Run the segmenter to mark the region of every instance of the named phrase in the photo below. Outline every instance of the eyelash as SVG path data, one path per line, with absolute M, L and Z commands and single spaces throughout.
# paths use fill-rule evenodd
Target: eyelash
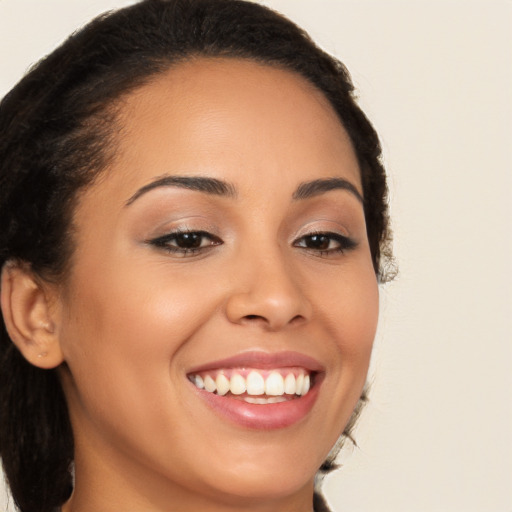
M 163 249 L 167 252 L 183 257 L 191 256 L 208 250 L 215 246 L 222 245 L 223 241 L 219 238 L 206 231 L 182 230 L 178 230 L 156 238 L 146 241 L 151 245 Z M 336 233 L 319 231 L 304 235 L 293 242 L 293 246 L 301 248 L 318 256 L 323 257 L 327 257 L 343 253 L 355 248 L 358 244 L 349 237 Z M 195 240 L 199 240 L 199 246 L 195 247 L 180 247 L 176 245 L 171 245 L 171 242 L 177 242 L 181 236 L 183 242 L 188 237 Z M 338 247 L 322 249 L 312 247 L 307 245 L 308 243 L 323 242 L 327 242 L 328 246 L 334 241 Z M 202 245 L 205 239 L 211 241 L 206 245 Z
M 146 242 L 152 245 L 161 248 L 170 253 L 184 257 L 202 252 L 211 248 L 211 247 L 224 244 L 221 239 L 205 231 L 183 230 L 178 230 L 148 241 Z M 189 248 L 170 245 L 172 241 L 176 241 L 181 237 L 185 241 L 186 237 L 194 237 L 201 242 L 208 238 L 211 242 L 208 245 L 196 247 L 189 247 Z
M 321 257 L 328 257 L 333 255 L 345 253 L 345 252 L 355 248 L 358 244 L 352 239 L 338 233 L 319 231 L 317 232 L 312 232 L 305 235 L 296 240 L 293 245 L 312 252 Z M 334 248 L 321 249 L 304 246 L 298 244 L 307 240 L 312 241 L 316 238 L 325 238 L 329 246 L 333 240 L 338 246 Z

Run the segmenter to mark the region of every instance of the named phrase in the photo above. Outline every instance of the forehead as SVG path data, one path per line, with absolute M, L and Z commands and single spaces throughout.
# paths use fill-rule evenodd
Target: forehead
M 331 105 L 322 93 L 303 77 L 290 71 L 245 60 L 222 58 L 211 59 L 200 58 L 177 65 L 126 97 L 120 109 L 117 156 L 108 175 L 118 182 L 125 199 L 147 181 L 166 174 L 193 175 L 207 175 L 251 188 L 267 183 L 282 187 L 295 187 L 297 182 L 340 176 L 351 180 L 361 193 L 359 167 L 349 138 Z

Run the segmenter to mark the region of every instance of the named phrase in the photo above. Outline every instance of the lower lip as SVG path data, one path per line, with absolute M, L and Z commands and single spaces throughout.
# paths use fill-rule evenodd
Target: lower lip
M 216 413 L 230 421 L 246 428 L 262 430 L 270 430 L 288 427 L 300 421 L 306 417 L 312 408 L 318 396 L 321 380 L 317 374 L 315 384 L 306 395 L 283 402 L 272 404 L 251 404 L 241 400 L 211 393 L 194 387 L 199 397 L 207 403 Z

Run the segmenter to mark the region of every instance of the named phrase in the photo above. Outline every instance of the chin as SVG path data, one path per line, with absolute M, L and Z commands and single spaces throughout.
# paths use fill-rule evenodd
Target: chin
M 217 496 L 220 500 L 242 508 L 243 504 L 247 505 L 248 502 L 276 501 L 288 499 L 290 496 L 300 494 L 302 490 L 306 491 L 310 494 L 313 490 L 316 471 L 305 473 L 299 473 L 295 471 L 288 471 L 281 467 L 278 472 L 274 471 L 265 474 L 263 471 L 256 474 L 240 475 L 228 478 L 222 485 L 220 479 L 216 479 L 215 484 L 218 492 Z
M 208 486 L 224 495 L 226 500 L 234 502 L 252 500 L 279 500 L 299 493 L 303 490 L 307 490 L 311 493 L 313 488 L 316 472 L 324 459 L 320 456 L 312 457 L 313 449 L 302 448 L 293 452 L 289 451 L 285 453 L 275 450 L 270 450 L 266 453 L 259 452 L 255 454 L 249 451 L 244 456 L 239 454 L 231 464 L 229 460 L 214 472 L 208 475 Z

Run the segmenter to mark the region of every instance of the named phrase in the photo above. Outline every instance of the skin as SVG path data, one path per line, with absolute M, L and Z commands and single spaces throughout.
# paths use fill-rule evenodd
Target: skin
M 107 172 L 81 196 L 74 217 L 76 250 L 67 280 L 52 290 L 52 326 L 65 362 L 59 369 L 69 406 L 76 443 L 76 489 L 64 512 L 141 511 L 311 511 L 314 475 L 347 422 L 364 386 L 378 317 L 378 290 L 367 239 L 363 206 L 354 193 L 343 189 L 326 191 L 303 200 L 292 199 L 301 182 L 336 177 L 349 181 L 362 195 L 358 164 L 349 138 L 326 99 L 310 83 L 290 72 L 236 59 L 200 59 L 178 66 L 124 99 L 119 120 L 121 128 L 116 157 Z M 317 400 L 307 417 L 289 427 L 270 430 L 249 429 L 221 417 L 199 400 L 185 374 L 193 367 L 253 350 L 272 353 L 290 349 L 315 358 L 326 370 Z M 157 187 L 130 201 L 142 187 L 162 176 L 207 176 L 231 183 L 237 195 L 225 197 L 173 186 Z M 212 232 L 214 239 L 203 238 L 200 252 L 174 253 L 147 242 L 177 229 Z M 327 232 L 350 237 L 356 246 L 340 253 L 336 239 L 329 239 L 327 252 L 305 246 L 309 234 Z

